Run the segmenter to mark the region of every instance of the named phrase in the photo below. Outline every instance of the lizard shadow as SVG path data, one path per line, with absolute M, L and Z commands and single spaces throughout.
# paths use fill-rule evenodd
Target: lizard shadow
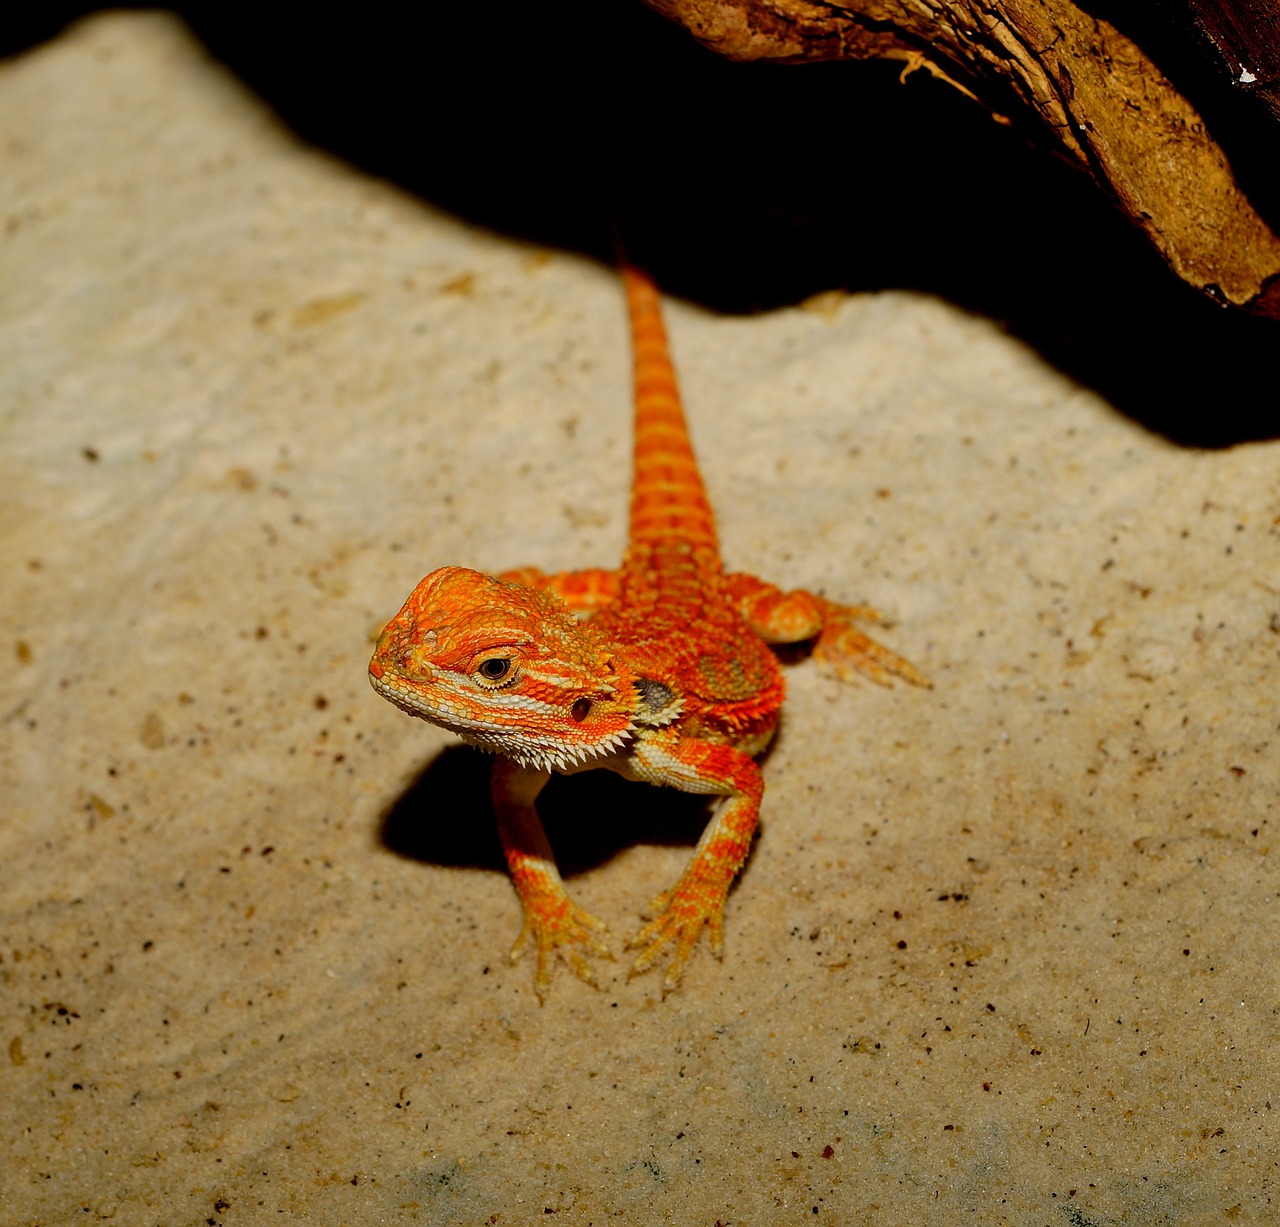
M 538 798 L 537 807 L 562 875 L 567 879 L 607 863 L 628 847 L 642 844 L 693 849 L 711 817 L 713 801 L 709 797 L 633 782 L 604 769 L 570 775 L 554 775 Z M 407 859 L 443 866 L 506 870 L 488 790 L 490 755 L 465 746 L 450 746 L 432 759 L 381 816 L 378 839 L 387 850 Z

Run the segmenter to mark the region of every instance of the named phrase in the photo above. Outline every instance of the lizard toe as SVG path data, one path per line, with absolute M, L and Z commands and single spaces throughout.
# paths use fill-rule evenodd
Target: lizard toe
M 727 891 L 692 887 L 682 884 L 656 899 L 653 910 L 657 914 L 627 942 L 627 947 L 639 951 L 628 974 L 629 979 L 644 973 L 665 960 L 667 964 L 663 980 L 663 996 L 679 986 L 685 968 L 704 931 L 708 931 L 712 953 L 719 958 L 723 952 L 723 910 Z
M 891 687 L 895 676 L 912 684 L 931 689 L 932 684 L 926 675 L 904 658 L 860 631 L 852 623 L 852 614 L 865 615 L 872 611 L 841 609 L 840 616 L 829 619 L 814 648 L 814 657 L 830 672 L 847 682 L 859 674 L 882 686 Z
M 553 968 L 557 959 L 564 961 L 579 979 L 597 989 L 601 987 L 588 957 L 612 961 L 614 956 L 604 939 L 607 929 L 603 922 L 570 902 L 567 907 L 551 914 L 526 913 L 524 924 L 509 956 L 513 963 L 520 959 L 532 941 L 536 954 L 534 985 L 539 1000 L 544 1003 L 549 995 Z

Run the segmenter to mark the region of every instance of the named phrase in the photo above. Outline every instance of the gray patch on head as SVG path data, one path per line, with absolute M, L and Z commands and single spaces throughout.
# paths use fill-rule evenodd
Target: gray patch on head
M 648 712 L 656 712 L 661 710 L 675 699 L 675 693 L 669 686 L 656 680 L 648 678 L 638 678 L 635 685 L 640 696 L 642 705 Z
M 678 716 L 682 706 L 681 696 L 670 686 L 655 679 L 642 677 L 637 679 L 634 684 L 639 698 L 639 706 L 634 718 L 637 723 L 654 726 L 659 726 L 669 723 Z

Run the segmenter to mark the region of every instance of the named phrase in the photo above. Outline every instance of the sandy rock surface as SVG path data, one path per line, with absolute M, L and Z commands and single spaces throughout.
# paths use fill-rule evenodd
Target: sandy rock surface
M 833 296 L 758 318 L 723 318 L 671 301 L 667 319 L 729 564 L 891 612 L 884 640 L 932 674 L 934 691 L 838 684 L 799 662 L 767 776 L 762 834 L 728 909 L 725 961 L 698 952 L 677 995 L 613 966 L 600 993 L 562 973 L 540 1008 L 528 964 L 507 964 L 519 906 L 499 864 L 480 759 L 377 699 L 364 678 L 372 637 L 424 572 L 449 561 L 487 569 L 608 564 L 620 557 L 629 473 L 628 355 L 621 293 L 610 271 L 474 230 L 299 144 L 167 17 L 113 14 L 0 68 L 0 552 L 5 594 L 0 740 L 0 1218 L 7 1223 L 986 1223 L 1102 1225 L 1274 1221 L 1277 1169 L 1277 681 L 1280 674 L 1279 444 L 1197 453 L 1146 434 L 987 322 L 920 295 Z M 547 796 L 548 825 L 580 902 L 607 921 L 619 947 L 649 899 L 678 875 L 707 811 L 677 795 L 578 776 Z

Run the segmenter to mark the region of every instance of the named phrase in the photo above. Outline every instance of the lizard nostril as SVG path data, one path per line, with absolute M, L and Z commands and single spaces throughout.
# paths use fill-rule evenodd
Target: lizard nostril
M 435 673 L 433 666 L 424 657 L 424 655 L 419 649 L 406 654 L 401 662 L 402 672 L 411 675 L 414 682 L 427 682 L 433 680 Z

